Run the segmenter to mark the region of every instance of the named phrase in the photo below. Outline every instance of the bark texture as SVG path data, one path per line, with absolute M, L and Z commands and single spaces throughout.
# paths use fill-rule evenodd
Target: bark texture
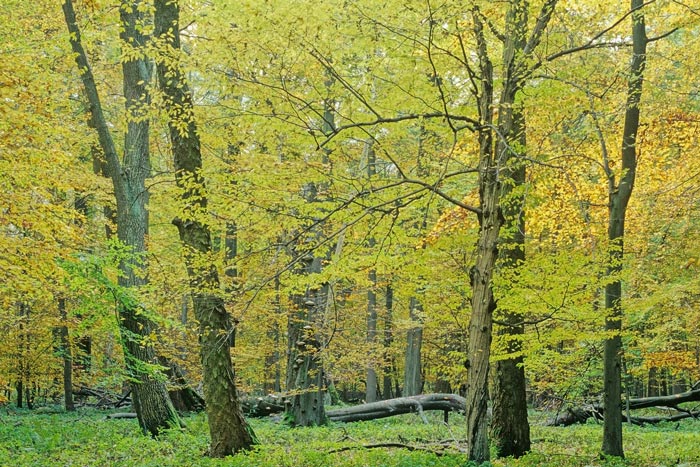
M 178 57 L 180 51 L 178 2 L 170 0 L 155 0 L 155 27 L 160 49 L 160 55 L 157 61 L 158 84 L 166 103 L 169 119 L 169 130 L 176 173 L 176 182 L 180 190 L 184 208 L 180 218 L 173 220 L 185 249 L 185 255 L 195 315 L 199 323 L 200 357 L 203 369 L 204 391 L 211 441 L 209 455 L 213 457 L 223 457 L 251 447 L 255 442 L 254 434 L 243 417 L 236 389 L 234 372 L 230 352 L 230 320 L 220 293 L 220 282 L 215 265 L 201 258 L 212 252 L 211 235 L 206 221 L 207 213 L 206 186 L 201 174 L 202 162 L 200 143 L 195 120 L 192 114 L 192 101 L 188 86 L 179 66 Z
M 500 78 L 501 92 L 498 104 L 499 115 L 496 126 L 493 121 L 494 95 L 493 65 L 489 56 L 485 37 L 483 16 L 476 6 L 472 11 L 477 48 L 479 89 L 474 91 L 478 101 L 480 157 L 479 165 L 480 227 L 476 264 L 471 271 L 472 299 L 472 313 L 470 318 L 467 369 L 467 446 L 470 460 L 479 463 L 489 460 L 489 450 L 486 422 L 490 349 L 494 313 L 496 305 L 492 290 L 492 279 L 498 258 L 508 265 L 515 268 L 523 258 L 523 200 L 514 189 L 524 181 L 524 167 L 521 153 L 524 148 L 524 118 L 518 107 L 516 99 L 532 69 L 530 61 L 552 16 L 557 0 L 546 0 L 543 4 L 531 32 L 527 31 L 529 2 L 525 0 L 509 0 L 504 38 L 503 65 Z M 506 334 L 514 357 L 505 361 L 497 367 L 495 378 L 494 417 L 492 433 L 495 437 L 498 455 L 521 455 L 529 449 L 529 427 L 527 422 L 524 373 L 517 357 L 519 335 L 523 332 L 517 316 L 504 313 L 505 325 L 501 331 Z

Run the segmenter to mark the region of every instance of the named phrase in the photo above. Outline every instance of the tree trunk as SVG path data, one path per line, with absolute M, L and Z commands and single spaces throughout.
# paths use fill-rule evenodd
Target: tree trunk
M 287 390 L 294 391 L 285 414 L 286 421 L 293 426 L 310 426 L 326 424 L 327 420 L 324 404 L 325 375 L 321 355 L 321 340 L 316 332 L 317 321 L 327 309 L 330 289 L 328 283 L 312 287 L 308 287 L 304 294 L 299 294 L 293 297 L 293 310 L 289 313 L 288 326 Z M 306 250 L 307 245 L 297 245 L 301 251 L 293 251 L 292 255 L 299 263 L 296 273 L 306 275 L 313 275 L 321 272 L 324 259 Z M 331 99 L 324 99 L 323 133 L 330 136 L 334 131 L 334 107 Z M 325 191 L 323 186 L 308 182 L 304 187 L 304 197 L 307 203 L 318 202 L 318 193 Z M 329 164 L 328 151 L 323 154 L 323 164 Z M 313 235 L 319 236 L 320 232 L 312 228 Z M 328 89 L 333 81 L 329 79 L 327 85 Z M 329 260 L 329 254 L 324 260 Z
M 521 157 L 526 149 L 525 120 L 521 104 L 515 100 L 523 85 L 517 61 L 525 49 L 528 20 L 527 2 L 512 1 L 506 16 L 506 38 L 503 54 L 504 79 L 499 108 L 498 126 L 500 134 L 495 149 L 501 160 L 511 160 L 502 172 L 505 182 L 501 186 L 501 205 L 505 221 L 501 233 L 500 267 L 515 275 L 525 260 L 525 198 L 521 188 L 525 184 L 526 173 L 525 164 Z M 496 330 L 500 338 L 505 341 L 507 350 L 511 357 L 498 360 L 495 364 L 493 391 L 493 415 L 491 425 L 491 435 L 495 445 L 497 457 L 520 457 L 530 450 L 530 431 L 528 422 L 525 374 L 521 352 L 524 330 L 522 315 L 513 310 L 500 310 L 495 311 L 502 325 Z
M 211 236 L 207 222 L 207 203 L 205 183 L 201 175 L 202 161 L 199 138 L 192 112 L 192 101 L 188 86 L 179 66 L 178 58 L 180 51 L 179 24 L 179 6 L 177 1 L 167 0 L 155 0 L 155 29 L 158 39 L 162 41 L 159 58 L 157 62 L 158 84 L 165 97 L 169 120 L 168 124 L 176 173 L 176 182 L 181 191 L 182 202 L 189 208 L 174 221 L 185 249 L 185 255 L 195 315 L 199 323 L 200 356 L 203 370 L 204 390 L 211 440 L 209 454 L 213 457 L 223 457 L 251 447 L 255 442 L 254 434 L 242 415 L 238 398 L 230 350 L 231 327 L 229 317 L 220 294 L 220 282 L 215 265 L 201 259 L 212 252 Z
M 516 154 L 524 143 L 524 119 L 521 111 L 517 110 L 516 97 L 532 70 L 529 60 L 537 47 L 553 13 L 557 0 L 545 0 L 534 26 L 527 39 L 527 18 L 528 2 L 521 0 L 510 0 L 507 14 L 499 106 L 498 131 L 494 132 L 493 118 L 494 90 L 493 66 L 488 53 L 482 14 L 475 8 L 472 12 L 477 48 L 479 89 L 474 91 L 478 104 L 480 126 L 479 131 L 480 157 L 479 165 L 480 227 L 476 264 L 471 271 L 472 295 L 472 313 L 470 318 L 467 369 L 467 446 L 470 460 L 479 463 L 489 460 L 489 449 L 486 431 L 486 412 L 488 397 L 488 378 L 493 316 L 496 305 L 492 291 L 492 281 L 500 243 L 508 244 L 508 235 L 512 235 L 513 247 L 504 248 L 502 259 L 515 268 L 523 253 L 521 233 L 523 199 L 512 195 L 512 186 L 524 182 L 524 167 Z M 494 407 L 494 431 L 499 455 L 520 455 L 529 449 L 529 428 L 527 424 L 524 374 L 516 359 L 510 359 L 497 368 Z M 506 333 L 513 353 L 518 351 L 518 336 L 523 330 L 517 325 L 518 317 L 504 313 L 506 325 L 501 332 Z M 503 235 L 500 229 L 505 225 Z M 494 143 L 494 133 L 498 138 Z
M 81 41 L 80 31 L 76 21 L 72 0 L 64 0 L 63 11 L 70 35 L 70 41 L 89 103 L 91 115 L 113 184 L 117 208 L 117 239 L 130 250 L 134 258 L 121 261 L 118 285 L 125 290 L 136 288 L 145 284 L 142 271 L 143 266 L 140 255 L 145 252 L 145 238 L 148 230 L 147 191 L 145 181 L 150 171 L 148 139 L 149 125 L 146 117 L 147 87 L 150 80 L 150 66 L 144 58 L 133 58 L 122 62 L 127 119 L 127 130 L 124 142 L 124 160 L 120 161 L 107 123 L 104 116 L 94 77 Z M 180 421 L 169 398 L 163 378 L 155 374 L 152 366 L 156 361 L 153 348 L 143 344 L 144 338 L 154 332 L 155 326 L 146 313 L 140 308 L 136 299 L 120 295 L 118 307 L 120 330 L 128 372 L 132 380 L 133 404 L 139 419 L 140 429 L 155 436 L 164 428 L 180 426 Z M 120 37 L 124 46 L 139 48 L 145 46 L 146 38 L 142 33 L 140 25 L 144 20 L 139 1 L 130 2 L 122 1 L 120 8 L 122 30 Z
M 365 398 L 366 402 L 373 402 L 377 400 L 379 395 L 379 391 L 374 345 L 377 339 L 377 296 L 376 292 L 377 282 L 377 274 L 376 269 L 371 269 L 368 273 L 369 286 L 367 293 L 367 342 L 370 348 L 368 355 L 369 359 L 366 375 L 366 394 Z M 372 140 L 365 141 L 364 151 L 366 156 L 367 168 L 366 172 L 371 184 L 372 177 L 376 175 L 376 155 L 374 149 Z M 376 241 L 372 236 L 368 241 L 368 246 L 370 249 L 376 247 Z
M 385 400 L 393 397 L 392 384 L 394 365 L 390 350 L 393 340 L 392 328 L 393 324 L 392 310 L 393 306 L 393 289 L 391 284 L 387 284 L 385 292 L 385 312 L 383 336 L 384 356 L 383 382 L 382 397 Z
M 412 326 L 407 332 L 407 343 L 405 365 L 404 385 L 402 395 L 405 396 L 412 396 L 419 395 L 422 391 L 421 355 L 422 345 L 422 334 L 423 330 L 421 320 L 422 306 L 416 297 L 411 297 L 409 305 L 409 315 Z
M 606 339 L 604 349 L 604 394 L 603 398 L 605 413 L 602 448 L 603 455 L 624 457 L 622 437 L 622 415 L 621 370 L 622 340 L 620 335 L 622 315 L 622 284 L 619 276 L 622 269 L 626 211 L 635 180 L 637 160 L 636 138 L 639 125 L 640 113 L 639 106 L 642 90 L 643 74 L 646 62 L 646 48 L 647 42 L 643 12 L 644 0 L 631 0 L 633 54 L 629 79 L 627 101 L 621 151 L 622 173 L 620 183 L 616 186 L 613 172 L 606 163 L 609 188 L 609 221 L 608 230 L 609 248 L 607 276 L 613 280 L 605 286 L 605 303 L 606 315 L 605 328 L 611 337 Z
M 434 410 L 463 412 L 465 407 L 465 399 L 457 395 L 451 394 L 430 394 L 407 397 L 403 397 L 327 411 L 330 420 L 336 422 L 347 422 L 366 421 L 409 413 L 420 413 Z
M 367 317 L 367 343 L 371 346 L 376 342 L 377 332 L 377 312 L 376 307 L 377 303 L 375 290 L 377 278 L 376 277 L 376 270 L 370 270 L 369 275 L 370 285 L 367 294 L 367 306 L 368 310 Z M 369 360 L 366 377 L 366 402 L 375 402 L 378 397 L 378 385 L 377 372 L 374 365 L 374 352 L 373 347 L 370 347 Z
M 63 323 L 58 329 L 60 341 L 59 348 L 63 363 L 63 377 L 64 399 L 64 404 L 66 411 L 74 411 L 75 407 L 73 398 L 72 379 L 72 372 L 73 360 L 69 337 L 69 332 L 67 324 L 67 314 L 65 298 L 58 298 L 58 308 L 60 313 L 60 317 Z
M 313 426 L 325 424 L 327 420 L 324 404 L 324 385 L 325 381 L 323 367 L 320 355 L 321 345 L 315 331 L 316 319 L 325 307 L 324 299 L 327 295 L 326 286 L 319 289 L 310 289 L 303 295 L 294 296 L 294 309 L 289 318 L 288 335 L 291 347 L 289 352 L 287 372 L 287 390 L 293 393 L 284 416 L 292 426 Z M 319 273 L 321 268 L 321 259 L 308 256 L 303 263 L 303 274 Z
M 629 410 L 635 410 L 656 407 L 665 407 L 679 409 L 679 404 L 683 403 L 700 401 L 700 389 L 696 389 L 687 392 L 675 394 L 668 396 L 653 396 L 641 398 L 634 398 L 629 400 Z M 562 413 L 557 414 L 557 416 L 547 421 L 546 425 L 551 426 L 566 426 L 578 423 L 585 423 L 589 418 L 593 417 L 599 419 L 603 418 L 605 413 L 605 405 L 597 404 L 587 406 L 566 408 Z M 631 422 L 639 424 L 648 423 L 656 423 L 666 420 L 673 420 L 698 416 L 697 411 L 681 410 L 684 416 L 680 417 L 681 414 L 667 417 L 632 417 Z M 624 421 L 621 410 L 621 422 Z
M 495 306 L 491 286 L 494 269 L 498 254 L 497 243 L 502 220 L 499 204 L 499 186 L 497 161 L 494 157 L 492 129 L 493 123 L 493 68 L 487 52 L 482 23 L 479 13 L 475 11 L 473 16 L 478 48 L 480 82 L 479 99 L 479 114 L 482 125 L 479 131 L 480 159 L 479 164 L 480 228 L 476 264 L 471 268 L 470 275 L 472 290 L 472 307 L 469 325 L 469 340 L 465 365 L 467 370 L 466 397 L 467 449 L 469 460 L 479 464 L 489 460 L 490 456 L 488 442 L 487 425 L 488 379 L 492 325 L 492 314 Z

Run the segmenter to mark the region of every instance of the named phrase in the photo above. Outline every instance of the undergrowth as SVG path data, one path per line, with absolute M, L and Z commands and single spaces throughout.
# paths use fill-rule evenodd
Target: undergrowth
M 370 422 L 331 425 L 326 427 L 292 429 L 269 420 L 250 420 L 261 444 L 252 451 L 225 459 L 210 459 L 203 455 L 207 448 L 207 426 L 203 414 L 185 418 L 187 429 L 171 430 L 155 440 L 140 434 L 136 421 L 132 419 L 106 420 L 104 412 L 83 411 L 67 414 L 40 414 L 17 411 L 0 415 L 0 467 L 29 466 L 54 467 L 62 466 L 137 467 L 229 466 L 234 467 L 361 467 L 468 466 L 460 441 L 465 437 L 464 418 L 452 415 L 449 426 L 442 423 L 441 414 L 431 414 L 427 425 L 417 416 L 408 415 Z M 564 428 L 532 425 L 533 451 L 522 459 L 495 459 L 491 466 L 550 466 L 555 467 L 584 466 L 685 467 L 700 466 L 700 421 L 685 421 L 652 427 L 625 427 L 625 444 L 626 460 L 601 460 L 599 454 L 602 427 L 594 423 Z

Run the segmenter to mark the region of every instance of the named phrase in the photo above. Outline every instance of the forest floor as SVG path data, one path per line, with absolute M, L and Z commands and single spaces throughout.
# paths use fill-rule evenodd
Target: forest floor
M 42 466 L 157 467 L 213 466 L 250 467 L 361 467 L 466 466 L 466 459 L 459 442 L 465 436 L 464 417 L 452 414 L 448 425 L 442 423 L 442 413 L 427 413 L 428 424 L 416 415 L 404 415 L 381 420 L 345 424 L 335 423 L 325 427 L 292 429 L 271 420 L 250 420 L 261 444 L 254 451 L 225 459 L 210 459 L 204 456 L 207 446 L 207 427 L 204 415 L 193 415 L 186 418 L 187 429 L 167 432 L 157 440 L 141 435 L 135 419 L 106 419 L 106 412 L 80 410 L 74 413 L 42 414 L 16 410 L 0 409 L 0 467 Z M 532 414 L 532 452 L 523 458 L 494 460 L 491 466 L 600 466 L 681 467 L 700 466 L 700 421 L 693 420 L 642 427 L 626 425 L 624 436 L 626 461 L 600 460 L 599 453 L 602 426 L 594 422 L 570 427 L 548 427 L 540 425 L 544 420 L 543 414 Z

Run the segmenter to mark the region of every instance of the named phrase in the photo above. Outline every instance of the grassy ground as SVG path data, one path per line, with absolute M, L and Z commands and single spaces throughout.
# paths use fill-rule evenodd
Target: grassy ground
M 466 457 L 458 452 L 460 439 L 464 437 L 464 419 L 452 415 L 450 426 L 444 425 L 437 414 L 429 415 L 430 424 L 424 424 L 418 417 L 409 415 L 371 422 L 293 430 L 271 421 L 252 420 L 252 424 L 261 443 L 254 451 L 222 460 L 204 458 L 207 441 L 207 429 L 204 417 L 199 415 L 186 418 L 187 430 L 172 431 L 155 440 L 140 435 L 136 420 L 106 420 L 104 412 L 80 411 L 73 414 L 33 414 L 28 412 L 0 413 L 0 467 L 31 466 L 51 467 L 58 466 L 143 467 L 228 466 L 303 467 L 361 467 L 466 466 Z M 494 460 L 492 466 L 614 466 L 618 465 L 647 467 L 672 466 L 700 466 L 700 421 L 688 421 L 654 427 L 625 427 L 626 461 L 601 461 L 598 455 L 602 427 L 594 424 L 564 428 L 545 427 L 534 424 L 532 431 L 533 452 L 521 459 Z M 414 451 L 404 448 L 364 448 L 360 446 L 380 443 L 399 443 L 422 448 Z

